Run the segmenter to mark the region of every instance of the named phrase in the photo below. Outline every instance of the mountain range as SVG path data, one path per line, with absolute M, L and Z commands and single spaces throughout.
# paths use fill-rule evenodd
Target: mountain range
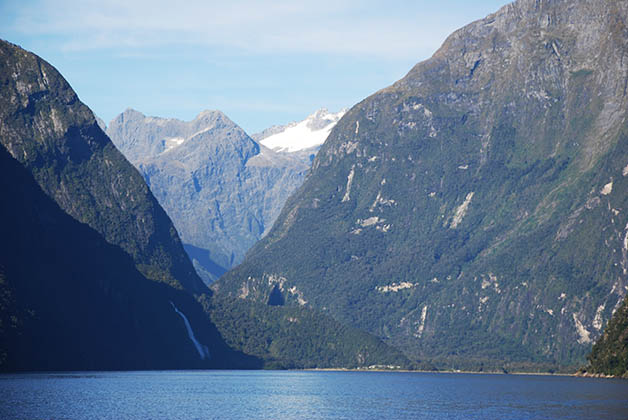
M 339 114 L 321 110 L 301 122 L 272 127 L 251 137 L 220 111 L 203 111 L 191 122 L 151 117 L 129 109 L 104 127 L 51 64 L 11 43 L 0 41 L 0 230 L 0 371 L 43 370 L 331 367 L 550 371 L 573 371 L 588 361 L 587 373 L 625 375 L 627 364 L 628 212 L 628 0 L 519 0 L 453 33 L 431 58 L 415 65 L 405 77 Z
M 200 276 L 208 285 L 242 260 L 247 250 L 269 231 L 289 195 L 301 185 L 310 167 L 312 158 L 342 114 L 332 114 L 323 109 L 313 114 L 301 122 L 282 126 L 275 126 L 251 137 L 220 111 L 203 111 L 194 120 L 187 122 L 174 119 L 149 117 L 129 108 L 109 123 L 107 133 L 114 143 L 143 175 L 151 190 L 173 221 Z

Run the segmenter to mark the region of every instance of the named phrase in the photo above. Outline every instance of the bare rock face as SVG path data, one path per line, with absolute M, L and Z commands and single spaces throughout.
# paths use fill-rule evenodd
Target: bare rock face
M 244 262 L 214 286 L 218 293 L 237 297 L 250 290 L 244 299 L 267 301 L 274 287 L 264 279 L 280 277 L 285 305 L 303 305 L 324 311 L 336 319 L 378 335 L 415 358 L 432 359 L 437 365 L 476 368 L 505 365 L 529 369 L 554 369 L 580 365 L 609 318 L 625 297 L 628 281 L 628 1 L 519 0 L 453 33 L 431 59 L 416 65 L 406 77 L 357 104 L 336 125 L 314 160 L 311 175 L 287 202 L 271 232 L 250 251 Z
M 189 122 L 172 119 L 148 117 L 134 110 L 127 110 L 109 123 L 108 133 L 114 142 L 144 176 L 152 191 L 171 217 L 198 272 L 208 284 L 242 260 L 247 250 L 269 230 L 290 193 L 300 186 L 309 167 L 305 162 L 291 156 L 276 153 L 258 144 L 220 111 L 205 111 Z

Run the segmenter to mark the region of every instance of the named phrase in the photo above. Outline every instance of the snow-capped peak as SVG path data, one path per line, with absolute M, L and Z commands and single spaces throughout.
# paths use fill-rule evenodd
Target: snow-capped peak
M 273 134 L 260 140 L 261 144 L 277 152 L 294 152 L 317 147 L 323 144 L 332 129 L 340 119 L 346 112 L 346 108 L 336 113 L 330 113 L 327 109 L 323 108 L 308 116 L 305 120 L 282 127 L 280 131 Z

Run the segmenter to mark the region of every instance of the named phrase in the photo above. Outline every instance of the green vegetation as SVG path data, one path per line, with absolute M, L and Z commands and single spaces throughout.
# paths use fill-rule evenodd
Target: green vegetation
M 587 373 L 594 374 L 612 375 L 612 376 L 628 378 L 628 298 L 626 298 L 623 303 L 613 316 L 606 327 L 604 333 L 598 342 L 594 345 L 591 353 L 588 357 L 589 365 L 585 370 Z
M 304 368 L 361 368 L 377 366 L 378 368 L 405 369 L 416 366 L 398 351 L 383 343 L 374 336 L 341 324 L 331 318 L 304 308 L 296 307 L 270 306 L 240 299 L 222 298 L 205 298 L 204 305 L 211 315 L 212 320 L 230 346 L 245 353 L 262 359 L 264 368 L 279 368 L 283 369 Z

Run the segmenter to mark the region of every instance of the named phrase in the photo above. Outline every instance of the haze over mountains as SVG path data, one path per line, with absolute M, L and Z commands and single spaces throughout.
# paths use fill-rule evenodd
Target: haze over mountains
M 342 114 L 332 114 L 324 110 L 317 111 L 302 122 L 270 128 L 252 138 L 220 111 L 204 111 L 190 122 L 164 118 L 148 117 L 135 110 L 128 109 L 110 122 L 106 132 L 116 145 L 144 176 L 153 193 L 172 219 L 199 274 L 209 284 L 233 266 L 241 262 L 247 250 L 269 230 L 288 196 L 301 185 L 310 166 L 312 158 Z

